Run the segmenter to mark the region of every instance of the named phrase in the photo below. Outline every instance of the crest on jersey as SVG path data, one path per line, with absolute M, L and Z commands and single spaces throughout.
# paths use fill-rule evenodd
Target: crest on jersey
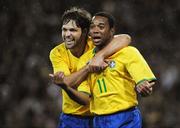
M 116 65 L 115 61 L 111 60 L 110 62 L 109 60 L 109 66 L 110 68 L 114 68 Z

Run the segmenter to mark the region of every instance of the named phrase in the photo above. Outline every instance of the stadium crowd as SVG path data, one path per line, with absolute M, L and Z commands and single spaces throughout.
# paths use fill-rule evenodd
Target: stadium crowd
M 130 35 L 133 40 L 131 44 L 139 49 L 149 64 L 158 79 L 156 86 L 152 95 L 145 98 L 140 97 L 140 104 L 139 104 L 143 117 L 144 128 L 180 128 L 180 110 L 180 94 L 178 94 L 178 90 L 180 90 L 180 79 L 178 79 L 180 72 L 180 45 L 179 43 L 180 39 L 178 30 L 180 30 L 180 1 L 176 0 L 171 1 L 161 0 L 132 0 L 106 0 L 102 1 L 98 0 L 94 1 L 80 0 L 63 0 L 59 1 L 55 0 L 33 0 L 29 1 L 21 0 L 17 1 L 5 0 L 0 0 L 0 49 L 0 128 L 56 128 L 59 114 L 61 111 L 61 103 L 60 88 L 52 84 L 48 76 L 49 73 L 52 73 L 52 68 L 49 59 L 49 51 L 62 40 L 61 37 L 60 18 L 65 9 L 75 5 L 82 7 L 90 11 L 92 14 L 98 11 L 107 11 L 114 15 L 118 24 L 116 26 L 116 33 L 126 33 Z

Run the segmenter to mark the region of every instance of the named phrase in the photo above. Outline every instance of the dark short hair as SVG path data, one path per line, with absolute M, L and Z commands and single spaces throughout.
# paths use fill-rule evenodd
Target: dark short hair
M 97 12 L 99 13 L 95 13 L 94 16 L 99 16 L 106 17 L 108 20 L 110 28 L 116 27 L 115 26 L 115 18 L 110 14 L 106 12 Z
M 63 15 L 62 14 L 62 18 L 61 22 L 62 20 L 61 26 L 68 23 L 70 20 L 74 20 L 75 21 L 77 26 L 81 28 L 82 30 L 87 29 L 89 32 L 89 29 L 91 21 L 92 18 L 90 13 L 84 9 L 83 8 L 73 7 L 69 9 L 70 10 L 65 11 Z

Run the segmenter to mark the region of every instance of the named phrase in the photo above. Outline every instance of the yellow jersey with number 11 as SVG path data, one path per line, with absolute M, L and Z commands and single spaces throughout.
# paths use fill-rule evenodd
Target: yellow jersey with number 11
M 108 65 L 109 65 L 105 70 L 100 73 L 93 73 L 88 76 L 87 80 L 82 83 L 81 84 L 78 88 L 78 91 L 87 92 L 85 93 L 90 93 L 92 97 L 90 104 L 90 111 L 95 114 L 99 115 L 110 114 L 120 111 L 126 110 L 138 104 L 136 91 L 135 90 L 135 85 L 141 81 L 143 80 L 147 80 L 151 81 L 156 79 L 154 75 L 146 62 L 143 57 L 135 47 L 129 46 L 125 48 L 114 54 L 108 58 Z M 79 68 L 83 67 L 94 55 L 95 53 L 95 49 L 93 49 L 85 54 L 81 57 L 79 62 L 78 67 Z

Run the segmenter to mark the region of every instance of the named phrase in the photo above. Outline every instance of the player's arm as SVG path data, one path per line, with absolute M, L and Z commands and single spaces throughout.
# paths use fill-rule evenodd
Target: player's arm
M 66 92 L 72 100 L 73 100 L 80 104 L 84 105 L 88 105 L 90 101 L 90 94 L 78 91 L 76 91 L 78 90 L 74 88 L 67 85 L 68 84 L 61 83 L 57 85 L 60 86 L 65 92 L 66 90 Z M 63 72 L 60 72 L 58 73 L 59 79 L 63 79 L 65 77 Z
M 73 88 L 68 86 L 63 86 L 65 87 L 62 87 L 66 92 L 71 99 L 82 105 L 89 105 L 90 101 L 90 95 L 86 93 L 78 91 L 77 90 Z
M 49 74 L 49 75 L 51 78 L 54 84 L 58 85 L 63 84 L 68 86 L 69 87 L 77 88 L 83 80 L 85 80 L 89 72 L 88 65 L 85 66 L 76 72 L 72 73 L 73 74 L 67 75 L 62 77 L 62 72 L 57 72 L 54 74 Z
M 136 85 L 136 90 L 141 96 L 145 97 L 151 95 L 153 91 L 153 87 L 155 83 L 155 82 L 150 81 L 146 80 L 145 80 L 141 82 Z
M 156 78 L 150 68 L 148 64 L 144 58 L 138 50 L 134 47 L 129 47 L 128 50 L 126 48 L 125 52 L 126 58 L 127 59 L 124 59 L 128 61 L 124 63 L 126 63 L 126 67 L 128 71 L 131 76 L 135 81 L 137 83 L 136 86 L 136 91 L 142 96 L 149 96 L 151 93 L 152 95 L 153 87 L 155 84 Z
M 50 78 L 52 79 L 53 83 L 58 85 L 59 84 L 64 84 L 69 86 L 72 87 L 76 88 L 86 77 L 88 73 L 88 71 L 89 71 L 87 66 L 85 66 L 82 68 L 77 72 L 71 74 L 69 68 L 68 64 L 67 63 L 64 59 L 63 57 L 64 57 L 60 50 L 55 48 L 56 49 L 51 50 L 49 57 L 50 57 L 50 61 L 51 61 L 54 72 L 54 74 L 49 74 Z M 62 79 L 61 72 L 63 72 L 65 75 Z
M 104 69 L 107 65 L 104 61 L 104 59 L 110 56 L 118 51 L 123 48 L 127 46 L 131 43 L 131 37 L 129 35 L 125 34 L 118 34 L 120 35 L 115 35 L 111 42 L 104 48 L 96 54 L 89 64 L 89 68 L 91 72 L 95 72 L 99 70 L 99 68 Z

